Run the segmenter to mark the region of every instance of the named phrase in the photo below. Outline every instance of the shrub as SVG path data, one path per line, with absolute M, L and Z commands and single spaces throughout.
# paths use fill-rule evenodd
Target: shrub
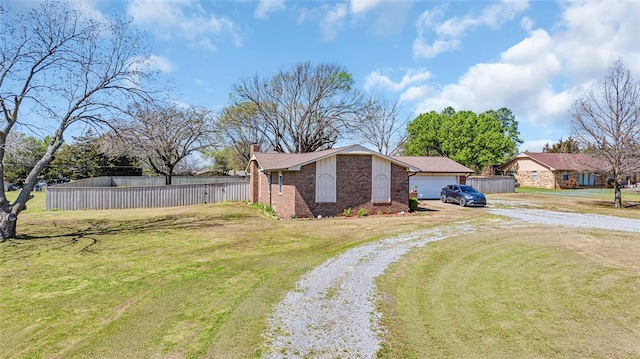
M 256 202 L 251 205 L 262 210 L 268 215 L 272 217 L 277 218 L 278 216 L 276 212 L 271 206 L 267 206 L 261 203 L 257 202 Z
M 365 217 L 369 215 L 369 211 L 368 210 L 364 208 L 360 208 L 359 210 L 358 208 L 357 215 L 359 217 Z
M 350 217 L 352 215 L 352 211 L 351 207 L 348 208 L 343 210 L 343 215 L 346 217 Z
M 418 199 L 416 198 L 410 198 L 409 205 L 409 209 L 410 211 L 414 211 L 417 210 L 418 206 Z

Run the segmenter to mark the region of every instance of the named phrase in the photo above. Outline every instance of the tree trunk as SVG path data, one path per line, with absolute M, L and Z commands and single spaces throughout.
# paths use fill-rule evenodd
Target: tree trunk
M 165 174 L 165 185 L 171 185 L 172 183 L 172 176 L 169 174 Z
M 620 181 L 614 180 L 614 208 L 622 208 L 621 191 L 621 186 L 619 182 Z
M 15 238 L 16 236 L 17 219 L 17 215 L 11 212 L 6 212 L 0 211 L 0 235 L 3 241 L 10 238 Z

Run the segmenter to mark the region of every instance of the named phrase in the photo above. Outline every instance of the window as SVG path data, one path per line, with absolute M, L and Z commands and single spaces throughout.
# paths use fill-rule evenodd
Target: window
M 569 175 L 567 171 L 564 171 L 563 175 L 563 179 L 564 181 L 568 181 L 569 179 Z
M 509 171 L 509 176 L 513 176 L 511 177 L 515 176 L 515 172 L 513 171 Z
M 278 175 L 278 193 L 281 194 L 282 194 L 283 184 L 283 177 L 281 172 L 279 172 Z
M 532 177 L 531 177 L 533 181 L 536 181 L 538 179 L 538 175 L 537 171 L 532 171 L 531 174 Z

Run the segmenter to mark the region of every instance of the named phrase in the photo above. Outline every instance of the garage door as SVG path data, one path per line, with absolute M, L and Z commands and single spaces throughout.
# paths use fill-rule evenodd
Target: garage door
M 422 176 L 417 175 L 409 177 L 410 188 L 413 188 L 413 186 L 417 186 L 418 196 L 419 199 L 438 199 L 442 188 L 447 185 L 456 183 L 456 176 Z

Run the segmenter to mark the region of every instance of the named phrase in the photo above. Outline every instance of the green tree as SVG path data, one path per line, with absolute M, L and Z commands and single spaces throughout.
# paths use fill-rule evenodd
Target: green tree
M 114 155 L 104 150 L 106 146 L 102 142 L 104 137 L 99 137 L 89 128 L 85 133 L 73 138 L 74 142 L 70 144 L 63 144 L 48 168 L 45 178 L 51 180 L 66 178 L 74 180 L 79 179 L 102 176 L 135 175 L 141 175 L 142 169 L 131 156 L 122 155 L 118 154 Z
M 232 163 L 234 155 L 235 150 L 231 147 L 227 147 L 222 149 L 210 151 L 203 154 L 205 158 L 211 159 L 212 163 L 209 169 L 216 175 L 224 176 L 229 175 L 230 170 L 235 169 Z
M 14 183 L 24 181 L 33 167 L 44 154 L 46 150 L 48 139 L 40 140 L 34 137 L 23 134 L 19 132 L 13 132 L 7 138 L 5 148 L 5 155 L 3 161 L 3 172 L 4 180 L 10 183 Z
M 546 143 L 543 148 L 543 152 L 550 153 L 581 153 L 579 142 L 570 135 L 565 141 L 562 137 L 557 143 L 550 144 Z
M 403 147 L 405 154 L 419 156 L 447 156 L 443 148 L 443 139 L 441 132 L 446 136 L 446 131 L 441 131 L 443 127 L 443 122 L 448 116 L 443 113 L 440 114 L 434 111 L 427 113 L 421 114 L 413 120 L 408 123 L 407 128 L 407 139 Z
M 448 157 L 471 168 L 480 173 L 484 167 L 505 161 L 517 153 L 517 145 L 523 142 L 519 137 L 518 124 L 510 110 L 503 108 L 496 111 L 490 110 L 478 115 L 471 111 L 461 111 L 457 112 L 449 106 L 440 113 L 433 111 L 426 114 L 421 114 L 407 125 L 407 140 L 404 146 L 404 154 L 411 155 L 429 156 L 434 155 Z

